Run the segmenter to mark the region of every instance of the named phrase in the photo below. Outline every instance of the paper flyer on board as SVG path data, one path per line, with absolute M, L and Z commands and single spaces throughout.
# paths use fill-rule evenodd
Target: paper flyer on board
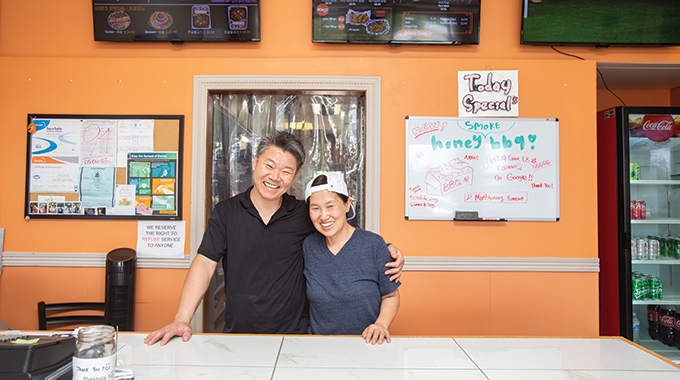
M 116 160 L 118 167 L 125 167 L 127 163 L 127 154 L 130 152 L 154 152 L 154 120 L 150 119 L 141 120 L 123 119 L 118 121 L 117 129 L 118 137 L 118 151 Z
M 177 166 L 178 152 L 130 152 L 127 158 L 127 166 L 128 184 L 134 185 L 137 196 L 137 213 L 144 215 L 171 215 L 177 213 Z
M 78 182 L 79 172 L 79 164 L 57 161 L 48 157 L 33 157 L 30 167 L 30 184 L 32 192 L 49 193 L 77 193 L 79 188 Z
M 115 184 L 115 167 L 85 167 L 81 169 L 80 182 L 80 200 L 85 210 L 85 215 L 91 215 L 92 211 L 87 208 L 99 208 L 95 211 L 97 215 L 106 214 L 106 209 L 102 210 L 101 207 L 113 207 Z
M 117 137 L 117 125 L 116 120 L 82 120 L 81 125 L 81 135 L 80 144 L 81 148 L 80 163 L 81 167 L 116 167 Z
M 115 197 L 113 211 L 113 215 L 125 215 L 130 216 L 135 215 L 135 208 L 136 204 L 135 195 L 135 185 L 125 185 L 115 184 Z
M 78 192 L 79 158 L 80 148 L 79 143 L 80 123 L 76 120 L 51 120 L 35 119 L 31 122 L 36 126 L 36 130 L 31 139 L 30 187 L 33 192 L 56 192 L 73 193 Z
M 81 125 L 78 120 L 68 119 L 55 119 L 49 120 L 35 119 L 31 122 L 36 126 L 36 130 L 32 137 L 32 147 L 31 151 L 33 156 L 45 156 L 57 158 L 62 160 L 66 157 L 78 157 L 80 152 L 80 131 Z

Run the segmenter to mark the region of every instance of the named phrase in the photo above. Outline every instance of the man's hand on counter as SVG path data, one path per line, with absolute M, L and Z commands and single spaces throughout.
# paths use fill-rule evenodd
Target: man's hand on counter
M 152 345 L 160 339 L 160 345 L 163 346 L 172 338 L 175 336 L 181 336 L 183 341 L 185 342 L 189 340 L 192 334 L 192 329 L 188 323 L 179 321 L 176 321 L 162 328 L 151 333 L 144 338 L 144 343 L 148 345 Z

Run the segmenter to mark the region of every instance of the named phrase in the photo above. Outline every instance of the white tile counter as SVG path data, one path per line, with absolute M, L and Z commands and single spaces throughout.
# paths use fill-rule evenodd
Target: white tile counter
M 368 379 L 398 379 L 425 380 L 446 379 L 469 380 L 675 380 L 680 379 L 680 367 L 664 360 L 620 338 L 459 338 L 437 337 L 396 337 L 388 344 L 372 346 L 355 337 L 195 334 L 188 343 L 175 338 L 162 348 L 157 344 L 149 347 L 143 343 L 144 334 L 119 333 L 119 359 L 132 368 L 136 380 L 237 379 L 303 380 Z

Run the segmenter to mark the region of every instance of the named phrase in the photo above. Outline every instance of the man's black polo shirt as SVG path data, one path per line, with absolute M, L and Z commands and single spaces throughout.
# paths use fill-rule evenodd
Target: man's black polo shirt
M 306 333 L 309 322 L 303 271 L 302 241 L 314 230 L 305 203 L 285 193 L 280 208 L 265 225 L 250 198 L 251 186 L 248 190 L 216 205 L 211 215 L 198 253 L 214 261 L 222 259 L 225 276 L 226 303 L 225 318 L 226 323 L 224 333 Z

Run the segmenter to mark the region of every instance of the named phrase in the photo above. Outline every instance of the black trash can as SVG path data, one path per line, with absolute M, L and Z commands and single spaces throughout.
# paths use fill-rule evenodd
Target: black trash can
M 120 248 L 112 251 L 107 254 L 106 264 L 105 305 L 105 324 L 117 327 L 119 331 L 134 331 L 135 281 L 136 259 L 136 254 L 135 250 L 128 248 Z

